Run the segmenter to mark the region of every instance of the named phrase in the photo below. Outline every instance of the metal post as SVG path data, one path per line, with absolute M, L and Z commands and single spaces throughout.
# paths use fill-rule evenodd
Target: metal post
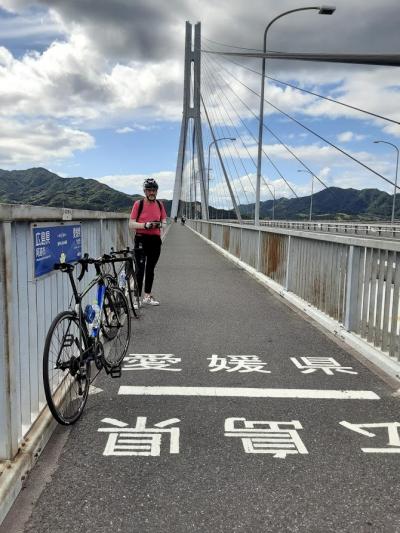
M 359 298 L 358 289 L 359 285 L 358 278 L 361 274 L 360 270 L 361 252 L 361 248 L 350 245 L 349 250 L 347 263 L 346 288 L 346 295 L 344 315 L 344 326 L 347 331 L 351 331 L 358 332 L 358 326 L 360 318 L 357 316 L 358 302 Z
M 209 142 L 208 152 L 208 156 L 207 173 L 207 206 L 208 218 L 209 216 L 209 191 L 210 185 L 209 187 L 210 177 L 210 154 L 211 146 L 214 142 L 213 140 L 210 144 Z
M 207 177 L 207 208 L 209 208 L 209 184 L 210 176 L 209 178 L 210 164 L 210 160 L 211 146 L 222 140 L 228 140 L 235 141 L 236 139 L 237 138 L 229 137 L 224 137 L 213 140 L 210 144 L 209 142 L 208 152 L 208 156 Z
M 219 140 L 215 138 L 215 135 L 209 119 L 208 113 L 203 100 L 201 96 L 201 99 L 208 123 L 213 140 L 215 144 L 216 149 L 221 166 L 224 176 L 227 185 L 237 218 L 240 224 L 242 224 L 242 220 L 238 206 L 235 198 L 233 192 L 221 155 L 218 145 L 217 141 Z
M 272 215 L 272 220 L 275 220 L 275 214 L 274 209 L 275 211 L 275 205 L 276 191 L 275 187 L 272 183 L 271 186 L 272 184 L 274 192 L 273 196 L 273 200 Z
M 398 169 L 399 159 L 399 147 L 394 144 L 390 142 L 381 140 L 377 140 L 372 142 L 377 143 L 382 143 L 387 144 L 395 148 L 397 152 L 396 165 L 395 181 L 394 188 L 392 207 L 391 224 L 394 225 L 395 207 L 397 188 Z
M 193 113 L 195 129 L 198 167 L 200 171 L 200 189 L 201 195 L 202 217 L 203 219 L 208 220 L 207 196 L 206 187 L 206 178 L 204 166 L 204 153 L 202 133 L 201 118 L 200 110 L 201 96 L 201 23 L 196 23 L 194 31 L 194 50 L 193 57 L 194 65 L 193 74 L 194 76 Z
M 392 208 L 392 214 L 391 223 L 394 224 L 395 214 L 395 204 L 396 200 L 397 184 L 398 175 L 399 157 L 399 149 L 400 148 L 396 147 L 397 151 L 396 168 L 395 181 L 394 192 Z
M 259 225 L 260 195 L 262 164 L 262 149 L 264 120 L 264 100 L 265 78 L 265 70 L 266 60 L 263 56 L 262 61 L 261 90 L 260 99 L 259 126 L 258 152 L 257 163 L 256 197 L 255 206 L 255 225 Z M 268 30 L 275 21 L 289 14 L 300 11 L 311 10 L 318 10 L 319 14 L 324 15 L 330 15 L 335 11 L 335 7 L 322 6 L 317 7 L 302 7 L 287 11 L 274 18 L 267 26 L 264 33 L 263 48 L 264 55 L 266 52 L 266 43 Z
M 313 199 L 313 185 L 314 177 L 312 174 L 311 185 L 311 192 L 310 205 L 310 209 L 309 220 L 310 222 L 312 221 L 312 217 Z
M 0 256 L 1 260 L 0 269 L 0 290 L 1 298 L 0 321 L 2 325 L 0 354 L 3 352 L 0 362 L 0 420 L 1 424 L 0 439 L 0 459 L 10 460 L 18 453 L 18 439 L 20 416 L 20 407 L 18 390 L 20 373 L 14 345 L 13 316 L 13 293 L 12 286 L 13 282 L 12 269 L 12 230 L 10 222 L 2 222 L 0 226 L 0 241 L 1 249 Z
M 190 92 L 191 70 L 192 48 L 192 25 L 186 21 L 185 48 L 184 88 L 183 95 L 183 114 L 181 128 L 177 163 L 174 188 L 173 199 L 171 209 L 171 218 L 177 216 L 182 187 L 183 168 L 184 164 L 187 134 L 188 130 L 188 120 L 191 115 L 190 106 Z M 186 216 L 187 214 L 187 206 L 185 206 L 186 210 Z
M 289 291 L 290 283 L 290 273 L 291 253 L 291 240 L 292 238 L 290 234 L 288 237 L 287 260 L 286 261 L 286 267 L 285 286 L 285 290 Z

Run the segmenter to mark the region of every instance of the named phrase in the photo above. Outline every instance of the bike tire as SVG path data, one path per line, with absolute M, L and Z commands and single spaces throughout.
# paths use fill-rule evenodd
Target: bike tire
M 102 318 L 100 326 L 102 334 L 107 341 L 113 340 L 117 333 L 117 329 L 114 323 L 113 326 L 113 317 L 115 314 L 115 306 L 113 298 L 113 291 L 117 289 L 117 286 L 110 283 L 106 287 L 104 297 Z
M 114 287 L 107 287 L 104 302 L 104 311 L 101 325 L 101 329 L 105 338 L 109 341 L 104 347 L 104 361 L 109 368 L 119 367 L 127 352 L 129 344 L 131 332 L 129 305 L 126 297 L 121 289 Z
M 57 422 L 63 425 L 70 425 L 76 422 L 82 414 L 88 395 L 90 383 L 90 363 L 83 361 L 81 354 L 89 349 L 89 342 L 76 314 L 70 311 L 65 311 L 58 314 L 54 319 L 49 329 L 46 337 L 43 355 L 43 380 L 45 395 L 50 411 Z
M 127 276 L 127 281 L 126 290 L 131 308 L 135 317 L 139 319 L 140 313 L 140 299 L 137 279 L 135 271 L 131 271 Z

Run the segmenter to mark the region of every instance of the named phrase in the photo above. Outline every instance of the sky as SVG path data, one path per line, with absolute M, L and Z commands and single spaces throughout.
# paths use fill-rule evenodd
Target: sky
M 141 193 L 144 177 L 153 176 L 160 182 L 160 198 L 172 198 L 182 115 L 185 21 L 201 22 L 203 50 L 240 51 L 239 47 L 261 49 L 264 29 L 273 18 L 284 11 L 310 5 L 293 0 L 190 0 L 0 0 L 0 168 L 8 170 L 44 167 L 61 176 L 93 178 L 129 194 Z M 267 49 L 276 51 L 301 52 L 399 54 L 400 6 L 398 0 L 336 0 L 333 16 L 318 16 L 316 11 L 290 14 L 275 22 L 269 31 Z M 216 135 L 237 138 L 221 147 L 235 189 L 241 201 L 254 201 L 257 119 L 261 76 L 243 67 L 260 72 L 261 60 L 238 58 L 233 63 L 224 57 L 202 53 L 202 92 Z M 363 188 L 371 187 L 393 192 L 392 186 L 266 104 L 265 122 L 299 159 L 294 159 L 270 132 L 265 132 L 263 146 L 276 167 L 263 158 L 263 175 L 277 196 L 294 196 L 281 176 L 286 179 L 299 196 L 310 194 L 311 176 L 306 167 L 328 186 Z M 372 143 L 378 139 L 400 146 L 400 126 L 307 94 L 267 79 L 266 98 L 276 106 L 388 179 L 394 182 L 397 152 L 393 146 Z M 267 75 L 400 122 L 400 69 L 390 67 L 275 60 L 267 60 Z M 214 150 L 210 162 L 210 197 L 216 204 L 227 194 Z M 205 154 L 212 138 L 202 111 Z M 271 198 L 269 191 L 263 185 L 262 200 Z M 315 179 L 314 190 L 324 187 Z

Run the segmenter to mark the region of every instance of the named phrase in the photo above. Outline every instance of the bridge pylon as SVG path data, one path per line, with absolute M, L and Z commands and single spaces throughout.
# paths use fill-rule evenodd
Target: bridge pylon
M 185 51 L 184 83 L 183 100 L 183 114 L 180 135 L 179 147 L 172 205 L 171 210 L 171 217 L 177 216 L 179 211 L 179 205 L 181 197 L 183 176 L 186 162 L 185 156 L 188 140 L 189 125 L 191 120 L 193 125 L 193 138 L 192 140 L 196 155 L 198 169 L 197 173 L 200 179 L 201 207 L 202 218 L 208 220 L 207 172 L 204 166 L 204 156 L 202 132 L 200 109 L 201 95 L 200 97 L 201 63 L 201 23 L 194 24 L 194 36 L 193 33 L 193 26 L 190 22 L 186 22 Z M 195 188 L 196 186 L 196 174 L 192 178 Z M 193 92 L 190 91 L 193 86 Z

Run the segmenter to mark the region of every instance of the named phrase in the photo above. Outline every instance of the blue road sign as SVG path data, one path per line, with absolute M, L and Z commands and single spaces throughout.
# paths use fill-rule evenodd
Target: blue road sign
M 82 254 L 81 249 L 81 225 L 57 225 L 59 226 L 39 227 L 33 228 L 34 263 L 35 277 L 39 277 L 52 271 L 55 263 L 64 262 L 73 262 L 79 260 Z

